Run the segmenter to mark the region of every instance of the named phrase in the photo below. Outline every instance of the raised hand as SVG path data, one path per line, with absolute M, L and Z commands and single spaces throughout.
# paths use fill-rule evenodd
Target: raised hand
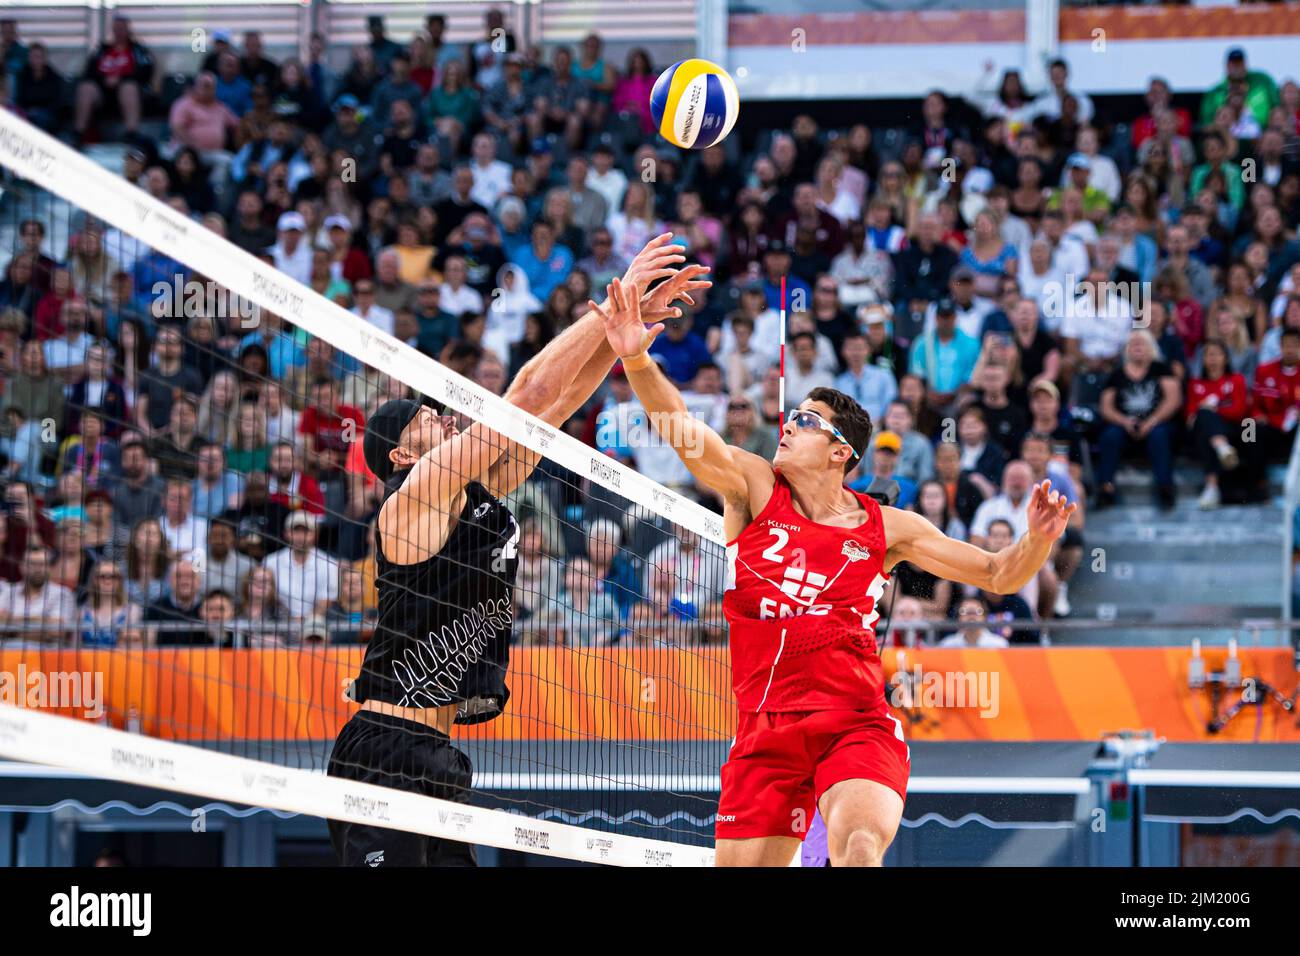
M 664 328 L 663 323 L 657 323 L 648 330 L 642 322 L 640 304 L 640 291 L 636 285 L 626 285 L 616 277 L 608 287 L 607 310 L 602 310 L 589 300 L 589 306 L 600 313 L 604 321 L 606 336 L 613 351 L 621 357 L 629 357 L 643 353 Z
M 1044 480 L 1033 488 L 1027 513 L 1028 527 L 1031 532 L 1036 532 L 1050 539 L 1058 538 L 1065 529 L 1070 518 L 1078 507 L 1074 504 L 1067 504 L 1066 499 L 1057 491 L 1052 490 L 1050 480 Z
M 641 321 L 651 323 L 682 316 L 682 310 L 672 304 L 678 301 L 684 301 L 693 306 L 697 304 L 691 292 L 706 290 L 712 286 L 712 281 L 698 278 L 709 273 L 708 267 L 694 263 L 672 273 L 671 277 L 657 286 L 641 299 Z
M 675 274 L 672 266 L 685 261 L 681 247 L 671 244 L 672 232 L 667 232 L 650 239 L 632 261 L 622 278 L 624 286 L 634 285 L 641 290 L 648 289 L 653 282 Z

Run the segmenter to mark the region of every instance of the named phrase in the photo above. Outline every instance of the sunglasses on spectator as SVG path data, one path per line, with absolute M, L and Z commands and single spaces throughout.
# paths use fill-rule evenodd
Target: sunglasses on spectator
M 752 406 L 747 402 L 733 402 L 728 405 L 728 411 L 752 411 Z
M 844 435 L 832 424 L 816 412 L 808 410 L 801 410 L 796 408 L 789 411 L 786 422 L 795 424 L 797 429 L 819 429 L 827 431 L 837 440 L 849 447 L 854 460 L 861 457 Z

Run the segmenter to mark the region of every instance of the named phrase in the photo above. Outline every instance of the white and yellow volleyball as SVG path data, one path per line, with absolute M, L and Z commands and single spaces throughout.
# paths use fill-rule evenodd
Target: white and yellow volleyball
M 721 142 L 733 128 L 739 114 L 739 94 L 734 81 L 725 69 L 710 61 L 694 58 L 678 62 L 664 71 L 655 83 L 650 95 L 651 113 L 661 136 L 679 147 L 690 149 L 703 149 Z

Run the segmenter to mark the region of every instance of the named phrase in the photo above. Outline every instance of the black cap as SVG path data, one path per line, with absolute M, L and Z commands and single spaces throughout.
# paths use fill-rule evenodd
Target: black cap
M 411 399 L 394 399 L 383 404 L 367 421 L 363 443 L 363 453 L 366 464 L 380 481 L 385 481 L 393 474 L 394 467 L 389 454 L 397 446 L 403 431 L 420 411 L 421 403 Z
M 788 251 L 784 242 L 781 238 L 772 238 L 768 243 L 764 253 L 785 253 Z
M 945 297 L 939 299 L 936 304 L 936 314 L 951 315 L 956 315 L 956 306 L 954 302 L 951 298 Z
M 1235 47 L 1228 50 L 1226 57 L 1227 60 L 1232 61 L 1244 61 L 1246 58 L 1244 49 L 1240 47 Z

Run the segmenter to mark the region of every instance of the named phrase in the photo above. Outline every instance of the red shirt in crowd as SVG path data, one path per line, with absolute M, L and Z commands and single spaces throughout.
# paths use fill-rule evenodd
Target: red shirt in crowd
M 1300 366 L 1285 368 L 1279 360 L 1257 367 L 1253 389 L 1255 414 L 1277 429 L 1287 431 L 1294 422 L 1287 420 L 1295 414 L 1291 411 L 1300 405 Z
M 133 47 L 129 44 L 123 48 L 113 47 L 107 50 L 101 55 L 97 64 L 97 70 L 100 76 L 104 78 L 115 77 L 120 80 L 132 78 L 135 71 L 135 60 Z
M 1146 114 L 1135 121 L 1132 127 L 1132 143 L 1135 148 L 1140 147 L 1142 143 L 1156 135 L 1158 131 L 1156 118 L 1150 114 Z M 1188 111 L 1182 108 L 1175 108 L 1174 112 L 1178 120 L 1177 134 L 1183 137 L 1191 137 L 1191 117 Z
M 1242 373 L 1234 372 L 1214 380 L 1195 378 L 1189 383 L 1186 410 L 1186 418 L 1189 423 L 1193 420 L 1202 403 L 1212 395 L 1217 402 L 1214 409 L 1220 417 L 1229 422 L 1240 422 L 1245 416 L 1249 408 L 1249 390 Z
M 331 412 L 312 406 L 304 407 L 299 424 L 299 433 L 308 439 L 311 447 L 318 452 L 335 452 L 339 464 L 344 461 L 350 444 L 360 443 L 364 433 L 365 417 L 362 411 L 350 405 L 340 404 Z
M 271 501 L 291 510 L 304 510 L 315 515 L 323 515 L 325 510 L 323 495 L 319 485 L 315 479 L 296 470 L 287 481 L 282 481 L 274 476 L 269 476 L 268 496 Z

